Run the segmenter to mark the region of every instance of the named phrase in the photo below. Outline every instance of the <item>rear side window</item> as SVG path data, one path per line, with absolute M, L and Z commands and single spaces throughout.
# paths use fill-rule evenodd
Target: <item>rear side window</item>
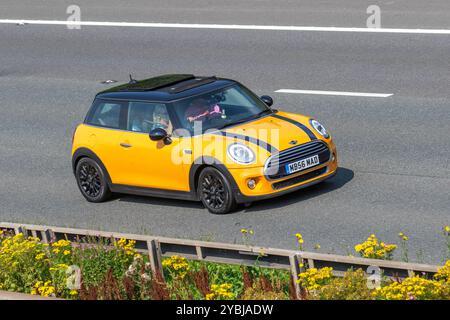
M 110 128 L 121 129 L 122 125 L 123 113 L 127 111 L 125 111 L 125 104 L 122 102 L 108 101 L 96 100 L 86 120 L 86 123 L 98 126 Z

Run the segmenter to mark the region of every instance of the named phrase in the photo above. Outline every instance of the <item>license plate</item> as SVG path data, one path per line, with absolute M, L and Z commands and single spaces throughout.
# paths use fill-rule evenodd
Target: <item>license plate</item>
M 301 171 L 319 164 L 319 157 L 318 155 L 314 155 L 314 156 L 304 159 L 291 163 L 285 165 L 285 169 L 288 174 L 294 173 L 300 171 Z

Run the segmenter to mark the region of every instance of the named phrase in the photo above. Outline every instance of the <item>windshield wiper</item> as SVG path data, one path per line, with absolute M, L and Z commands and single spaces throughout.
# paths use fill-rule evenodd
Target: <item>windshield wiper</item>
M 253 119 L 254 118 L 249 118 L 241 120 L 228 123 L 222 126 L 220 129 L 224 129 L 224 128 L 232 126 L 243 123 L 247 122 Z
M 259 113 L 258 112 L 258 116 L 261 116 L 265 114 L 270 114 L 274 112 L 272 109 L 268 109 L 264 110 Z

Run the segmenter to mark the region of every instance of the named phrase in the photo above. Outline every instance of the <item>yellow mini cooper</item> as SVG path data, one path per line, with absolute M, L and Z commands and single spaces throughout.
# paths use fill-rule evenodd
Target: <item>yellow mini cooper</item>
M 73 134 L 72 157 L 73 172 L 82 195 L 90 202 L 101 202 L 107 200 L 113 192 L 200 201 L 211 213 L 222 214 L 234 210 L 237 205 L 274 197 L 320 182 L 333 176 L 337 169 L 337 159 L 336 148 L 329 133 L 318 121 L 306 116 L 272 109 L 273 100 L 268 96 L 259 97 L 237 81 L 214 77 L 199 77 L 183 74 L 170 74 L 139 81 L 130 78 L 130 82 L 98 93 L 83 123 L 78 126 Z

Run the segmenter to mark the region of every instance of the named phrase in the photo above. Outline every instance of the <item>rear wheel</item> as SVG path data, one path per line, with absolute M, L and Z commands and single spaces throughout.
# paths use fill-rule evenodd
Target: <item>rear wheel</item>
M 198 185 L 198 193 L 201 200 L 204 205 L 211 213 L 218 214 L 224 214 L 234 210 L 236 207 L 236 202 L 232 192 L 232 189 L 230 183 L 224 175 L 218 170 L 211 167 L 206 168 L 200 173 Z
M 96 161 L 90 158 L 82 158 L 77 164 L 75 173 L 78 186 L 83 196 L 90 202 L 103 202 L 111 197 L 111 192 L 107 184 L 106 179 L 106 175 L 104 171 Z

